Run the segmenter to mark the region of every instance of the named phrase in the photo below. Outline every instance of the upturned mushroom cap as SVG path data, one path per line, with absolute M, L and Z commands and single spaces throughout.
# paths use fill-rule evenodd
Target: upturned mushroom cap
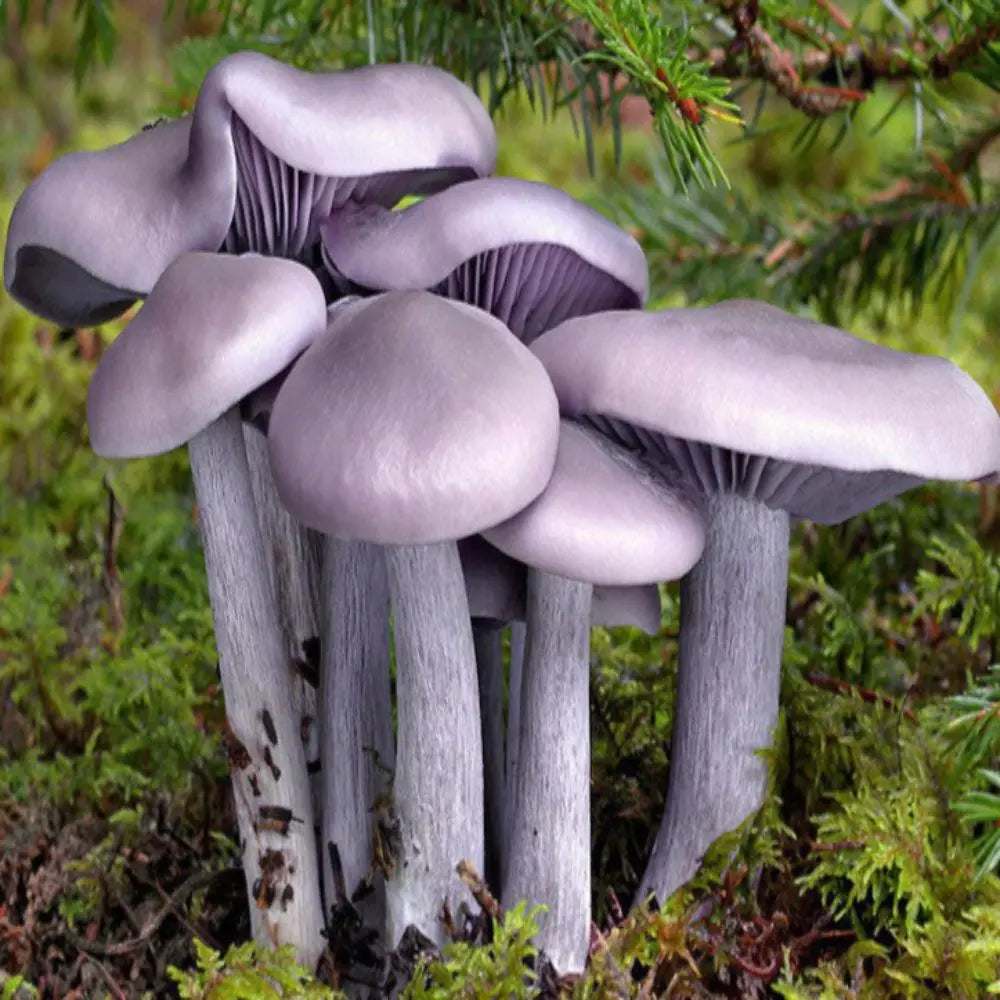
M 512 621 L 525 621 L 526 615 L 527 576 L 528 567 L 523 563 L 506 555 L 477 535 L 459 540 L 458 545 L 471 618 L 495 621 L 499 626 Z M 659 590 L 655 584 L 626 586 L 595 586 L 593 591 L 591 623 L 596 626 L 633 626 L 654 635 L 660 627 L 661 605 Z
M 148 128 L 127 141 L 102 151 L 73 153 L 54 161 L 23 193 L 16 204 L 8 228 L 4 262 L 4 284 L 9 293 L 31 311 L 68 326 L 99 323 L 118 315 L 150 290 L 169 261 L 190 250 L 216 250 L 223 241 L 231 217 L 235 171 L 222 168 L 192 184 L 185 174 L 191 119 L 182 119 Z
M 472 90 L 442 69 L 414 63 L 380 64 L 340 72 L 312 73 L 299 70 L 259 53 L 239 52 L 222 59 L 206 78 L 199 95 L 196 117 L 213 118 L 234 114 L 260 142 L 290 166 L 305 173 L 346 178 L 422 170 L 454 170 L 452 178 L 428 178 L 432 188 L 461 178 L 489 174 L 496 162 L 496 136 L 488 114 Z
M 487 113 L 470 89 L 438 68 L 407 64 L 375 66 L 339 73 L 305 73 L 257 53 L 241 52 L 224 58 L 207 76 L 191 118 L 159 125 L 103 152 L 72 154 L 53 163 L 22 195 L 11 221 L 4 261 L 4 286 L 27 307 L 60 323 L 98 323 L 124 310 L 131 301 L 148 293 L 167 265 L 184 251 L 217 250 L 225 243 L 230 252 L 255 251 L 302 259 L 316 243 L 318 220 L 349 198 L 392 204 L 406 192 L 433 190 L 492 170 L 497 140 Z
M 648 271 L 643 251 L 631 236 L 585 204 L 549 185 L 512 178 L 489 178 L 461 183 L 402 211 L 390 212 L 375 206 L 348 206 L 334 214 L 320 227 L 327 266 L 357 285 L 369 289 L 428 289 L 477 305 L 502 319 L 526 342 L 569 316 L 605 309 L 640 308 L 648 293 Z
M 394 292 L 348 305 L 334 314 L 326 334 L 294 365 L 273 406 L 268 439 L 275 484 L 290 513 L 307 526 L 344 538 L 391 544 L 424 544 L 474 534 L 521 509 L 542 491 L 552 471 L 558 438 L 558 406 L 543 368 L 499 321 L 477 309 L 423 292 Z
M 693 503 L 627 452 L 608 441 L 592 429 L 564 420 L 561 425 L 558 453 L 551 480 L 541 496 L 506 522 L 481 532 L 490 543 L 508 555 L 550 573 L 597 584 L 622 586 L 678 579 L 698 560 L 705 542 L 704 521 Z
M 837 523 L 928 479 L 976 479 L 1000 466 L 1000 416 L 981 388 L 947 359 L 894 351 L 755 301 L 733 301 L 702 309 L 676 309 L 653 313 L 619 312 L 569 320 L 531 345 L 552 378 L 563 413 L 592 422 L 619 443 L 705 492 L 733 491 L 820 522 Z
M 91 381 L 88 397 L 88 418 L 92 447 L 105 457 L 135 457 L 165 452 L 187 441 L 250 392 L 277 374 L 325 330 L 327 313 L 320 283 L 308 269 L 292 261 L 248 255 L 241 257 L 196 253 L 183 255 L 165 271 L 134 320 L 107 349 Z

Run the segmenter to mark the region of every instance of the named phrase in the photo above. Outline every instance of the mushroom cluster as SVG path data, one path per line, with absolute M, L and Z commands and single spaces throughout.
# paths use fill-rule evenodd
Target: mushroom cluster
M 413 931 L 440 943 L 444 906 L 456 917 L 471 901 L 455 865 L 469 860 L 508 904 L 524 898 L 546 906 L 538 942 L 559 972 L 578 972 L 586 962 L 590 920 L 589 631 L 593 622 L 659 627 L 659 583 L 680 578 L 682 607 L 678 694 L 666 812 L 639 894 L 664 899 L 691 875 L 708 845 L 760 807 L 766 778 L 759 754 L 776 726 L 790 517 L 836 523 L 930 478 L 973 480 L 1000 474 L 1000 416 L 979 386 L 947 360 L 894 352 L 755 301 L 647 312 L 647 263 L 635 239 L 588 207 L 548 185 L 494 176 L 496 134 L 475 93 L 439 69 L 406 64 L 314 75 L 247 51 L 226 57 L 206 77 L 192 115 L 154 126 L 115 148 L 58 159 L 23 192 L 10 221 L 3 271 L 6 290 L 30 309 L 63 325 L 99 324 L 145 301 L 103 357 L 90 386 L 87 416 L 95 452 L 122 459 L 188 446 L 199 510 L 227 718 L 226 740 L 256 939 L 293 945 L 311 966 L 337 934 L 365 940 L 359 967 L 336 970 L 342 982 L 373 983 L 385 974 L 378 957 Z M 499 634 L 511 622 L 526 621 L 526 647 L 505 672 Z M 318 672 L 293 668 L 318 634 Z

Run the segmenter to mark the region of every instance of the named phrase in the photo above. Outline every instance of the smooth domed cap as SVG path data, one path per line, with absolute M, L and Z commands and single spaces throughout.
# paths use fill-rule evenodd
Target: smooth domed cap
M 547 488 L 532 504 L 506 522 L 481 532 L 488 541 L 506 554 L 545 571 L 573 579 L 608 585 L 631 585 L 677 579 L 687 573 L 701 555 L 705 539 L 703 518 L 693 504 L 680 492 L 595 431 L 570 421 L 562 421 L 556 465 Z
M 565 415 L 590 418 L 622 444 L 660 461 L 675 474 L 686 473 L 700 489 L 733 489 L 800 516 L 822 521 L 840 521 L 926 479 L 976 479 L 1000 465 L 1000 417 L 983 391 L 967 374 L 946 359 L 894 351 L 862 340 L 841 330 L 799 318 L 757 301 L 733 301 L 702 309 L 675 309 L 652 313 L 618 312 L 570 320 L 540 337 L 531 347 L 548 369 Z M 706 446 L 711 452 L 684 451 L 677 441 Z
M 460 183 L 402 211 L 392 213 L 347 207 L 321 226 L 324 248 L 331 262 L 346 277 L 360 285 L 374 289 L 433 288 L 467 260 L 483 252 L 515 244 L 546 244 L 570 249 L 595 268 L 613 277 L 632 293 L 638 306 L 644 304 L 648 291 L 648 270 L 643 252 L 633 237 L 590 207 L 558 189 L 541 183 L 502 176 Z
M 478 535 L 458 540 L 458 548 L 465 582 L 470 614 L 473 619 L 489 620 L 501 625 L 514 621 L 525 621 L 526 615 L 527 565 L 504 554 Z M 625 626 L 637 627 L 649 634 L 654 634 L 660 629 L 661 605 L 659 589 L 655 584 L 627 586 L 594 586 L 591 605 L 591 625 L 608 627 Z
M 33 312 L 65 326 L 90 325 L 115 317 L 151 289 L 168 263 L 187 251 L 218 249 L 230 223 L 235 182 L 234 167 L 192 188 L 181 174 L 188 155 L 189 118 L 150 127 L 127 141 L 102 151 L 72 153 L 55 161 L 27 187 L 16 204 L 8 228 L 4 262 L 4 284 L 12 296 Z
M 472 307 L 419 292 L 393 292 L 349 305 L 335 314 L 326 333 L 294 366 L 274 403 L 268 437 L 274 479 L 286 508 L 303 524 L 339 537 L 390 544 L 424 544 L 474 534 L 521 509 L 542 491 L 552 471 L 558 439 L 558 406 L 543 367 L 500 321 Z
M 88 418 L 92 447 L 105 457 L 136 457 L 164 452 L 183 444 L 254 389 L 276 375 L 325 330 L 327 313 L 322 288 L 310 270 L 292 261 L 248 255 L 241 257 L 197 253 L 184 255 L 166 270 L 136 317 L 106 351 L 92 379 L 88 397 Z

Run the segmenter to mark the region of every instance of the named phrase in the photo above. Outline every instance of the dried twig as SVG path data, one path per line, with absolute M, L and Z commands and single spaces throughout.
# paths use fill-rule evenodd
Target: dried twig
M 811 684 L 823 690 L 851 697 L 857 697 L 866 702 L 879 704 L 900 714 L 912 722 L 916 722 L 916 717 L 913 711 L 909 707 L 888 695 L 836 678 L 831 677 L 818 671 L 810 671 L 805 674 L 805 679 Z

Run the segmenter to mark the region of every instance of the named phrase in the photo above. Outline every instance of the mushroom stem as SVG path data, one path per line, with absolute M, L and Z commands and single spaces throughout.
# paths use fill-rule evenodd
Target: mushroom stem
M 196 493 L 229 732 L 227 740 L 245 875 L 251 898 L 250 912 L 254 940 L 266 945 L 293 944 L 302 963 L 313 968 L 321 955 L 323 921 L 311 799 L 305 757 L 298 722 L 287 709 L 293 698 L 290 667 L 277 618 L 252 496 L 245 446 L 238 409 L 233 407 L 189 442 L 190 461 Z
M 758 751 L 771 744 L 777 720 L 787 584 L 789 525 L 788 514 L 729 492 L 706 498 L 706 545 L 701 559 L 681 582 L 681 623 L 678 681 L 666 806 L 656 842 L 636 899 L 644 900 L 652 893 L 661 904 L 694 874 L 707 848 L 722 834 L 737 827 L 764 803 L 768 768 Z
M 537 942 L 560 973 L 583 971 L 587 955 L 591 912 L 589 657 L 591 585 L 530 568 L 527 593 L 527 633 L 520 703 L 520 722 L 517 772 L 507 795 L 513 797 L 502 902 L 508 907 L 523 899 L 547 905 L 549 911 L 541 917 Z
M 320 566 L 321 536 L 294 520 L 278 496 L 270 469 L 265 434 L 244 422 L 243 430 L 254 500 L 279 621 L 289 659 L 293 662 L 303 656 L 303 641 L 319 634 L 320 600 Z M 292 675 L 293 701 L 289 704 L 297 724 L 307 718 L 315 720 L 317 713 L 316 689 L 308 683 L 303 673 L 299 671 Z M 307 726 L 309 740 L 306 745 L 307 759 L 318 756 L 317 725 Z M 320 815 L 318 789 L 314 787 L 314 815 Z
M 260 431 L 244 423 L 244 434 L 253 494 L 276 597 L 279 620 L 290 656 L 302 657 L 302 642 L 319 634 L 320 605 L 320 573 L 322 537 L 293 518 L 279 498 L 270 469 L 266 438 Z M 303 695 L 304 703 L 309 698 L 309 709 L 315 709 L 315 696 Z
M 445 901 L 455 915 L 460 901 L 471 902 L 471 897 L 455 873 L 456 864 L 466 858 L 481 872 L 483 868 L 483 758 L 472 630 L 464 580 L 455 542 L 386 548 L 393 619 L 396 660 L 397 726 L 397 763 L 393 792 L 401 839 L 394 875 L 387 883 L 388 947 L 395 947 L 409 925 L 414 925 L 438 945 L 444 942 L 439 915 Z
M 322 845 L 336 844 L 342 866 L 344 885 L 349 899 L 373 877 L 373 846 L 381 810 L 387 806 L 393 763 L 393 744 L 389 661 L 388 586 L 382 547 L 368 543 L 325 538 L 323 557 L 323 613 L 320 686 L 320 723 L 322 802 Z M 365 925 L 381 930 L 384 918 L 384 893 L 380 885 L 374 885 L 376 892 L 362 909 Z M 340 902 L 330 864 L 323 863 L 327 906 Z
M 504 668 L 501 638 L 503 626 L 491 619 L 479 619 L 473 618 L 472 627 L 478 677 L 480 716 L 483 738 L 485 838 L 485 875 L 487 883 L 495 892 L 499 888 L 503 862 L 504 826 Z

